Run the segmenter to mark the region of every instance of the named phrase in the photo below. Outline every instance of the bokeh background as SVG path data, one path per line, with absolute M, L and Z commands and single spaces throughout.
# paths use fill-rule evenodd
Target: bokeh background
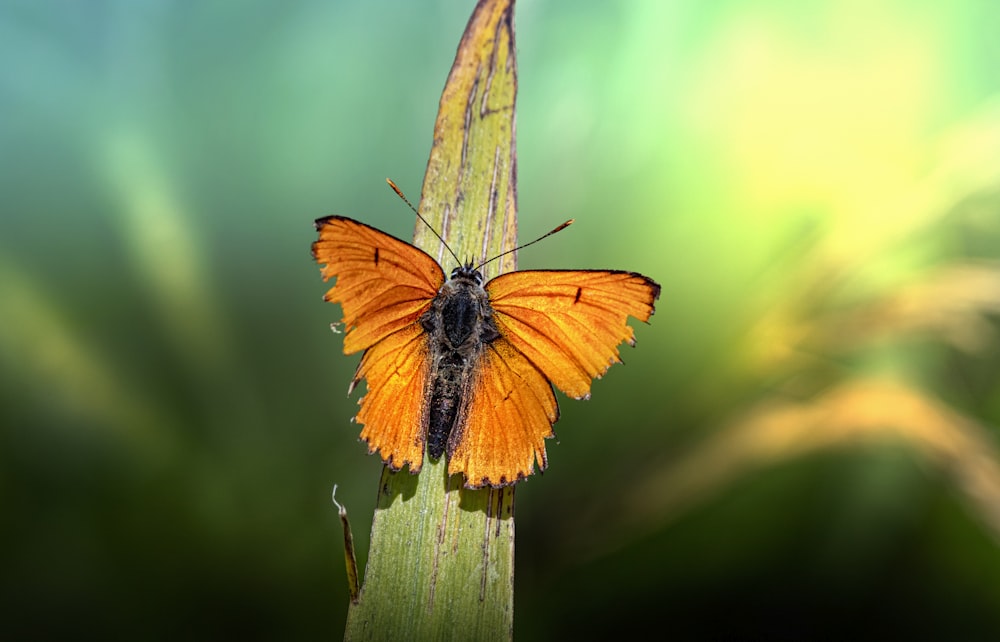
M 657 314 L 586 402 L 564 400 L 548 471 L 517 488 L 516 637 L 607 636 L 641 625 L 679 638 L 892 637 L 988 639 L 1000 636 L 1000 43 L 1000 4 L 980 1 L 786 2 L 778 0 L 586 2 L 521 2 L 516 12 L 520 81 L 518 127 L 520 235 L 529 240 L 570 216 L 578 225 L 520 254 L 520 267 L 619 268 L 647 273 L 664 286 Z M 314 217 L 350 215 L 404 238 L 413 233 L 413 216 L 382 182 L 389 175 L 413 198 L 419 194 L 438 98 L 473 2 L 3 1 L 0 10 L 0 632 L 5 637 L 320 639 L 342 635 L 347 603 L 339 524 L 328 497 L 333 483 L 350 511 L 363 563 L 380 465 L 358 442 L 347 385 L 356 363 L 329 329 L 340 310 L 320 300 L 324 287 L 309 254 Z

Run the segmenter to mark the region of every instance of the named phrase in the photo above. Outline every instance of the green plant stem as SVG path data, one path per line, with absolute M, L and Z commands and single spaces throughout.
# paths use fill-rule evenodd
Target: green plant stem
M 448 477 L 445 458 L 435 462 L 426 456 L 419 476 L 383 469 L 372 530 L 370 553 L 358 602 L 349 607 L 345 638 L 351 640 L 388 639 L 457 639 L 500 640 L 511 639 L 513 620 L 514 487 L 472 490 L 463 488 L 461 476 Z M 516 246 L 516 172 L 515 125 L 516 69 L 514 51 L 513 0 L 480 0 L 467 26 L 441 99 L 419 210 L 461 259 L 479 262 Z M 453 260 L 431 231 L 418 221 L 413 243 L 437 257 L 449 274 Z M 485 278 L 515 269 L 514 253 L 485 267 Z

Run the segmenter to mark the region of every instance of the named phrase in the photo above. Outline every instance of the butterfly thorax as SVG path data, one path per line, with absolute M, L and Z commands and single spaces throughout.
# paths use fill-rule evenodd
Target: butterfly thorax
M 473 374 L 483 352 L 500 334 L 495 324 L 487 292 L 482 288 L 482 275 L 470 266 L 454 269 L 451 279 L 444 283 L 433 300 L 430 309 L 421 316 L 420 323 L 427 332 L 431 357 L 431 364 L 426 393 L 429 397 L 427 443 L 430 456 L 437 459 L 460 438 L 462 410 L 468 400 Z

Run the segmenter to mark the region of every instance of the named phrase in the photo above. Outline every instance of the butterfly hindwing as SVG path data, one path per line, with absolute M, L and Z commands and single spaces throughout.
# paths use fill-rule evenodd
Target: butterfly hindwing
M 474 488 L 486 485 L 498 486 L 513 483 L 533 473 L 536 459 L 542 471 L 547 466 L 544 440 L 554 435 L 551 426 L 558 418 L 558 407 L 550 384 L 541 372 L 505 338 L 501 337 L 487 346 L 482 354 L 469 390 L 470 395 L 463 420 L 452 434 L 448 446 L 449 474 L 463 473 L 467 486 Z
M 367 381 L 368 391 L 359 402 L 361 407 L 354 421 L 364 425 L 360 438 L 369 444 L 369 452 L 379 451 L 387 465 L 396 471 L 408 463 L 410 472 L 418 472 L 422 466 L 427 422 L 426 384 L 430 360 L 425 333 L 419 325 L 413 324 L 392 334 L 365 351 L 352 383 L 352 387 L 363 378 Z
M 363 379 L 367 382 L 367 394 L 359 401 L 360 409 L 355 420 L 365 426 L 360 437 L 368 443 L 370 452 L 378 450 L 386 464 L 397 470 L 408 463 L 412 472 L 418 471 L 422 464 L 426 426 L 426 386 L 430 357 L 426 334 L 417 320 L 426 311 L 444 280 L 444 274 L 435 260 L 420 249 L 364 224 L 345 217 L 329 217 L 315 221 L 320 238 L 312 246 L 314 258 L 321 264 L 324 280 L 335 277 L 335 285 L 325 295 L 325 300 L 342 304 L 345 354 L 365 350 L 350 389 Z

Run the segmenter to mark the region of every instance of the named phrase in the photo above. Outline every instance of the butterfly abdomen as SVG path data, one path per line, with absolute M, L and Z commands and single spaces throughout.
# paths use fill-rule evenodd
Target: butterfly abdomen
M 475 277 L 458 275 L 445 283 L 419 322 L 427 332 L 432 362 L 432 368 L 428 379 L 429 399 L 427 438 L 428 453 L 433 458 L 439 458 L 447 451 L 449 440 L 454 441 L 453 431 L 461 431 L 460 421 L 462 410 L 467 402 L 473 374 L 483 350 L 488 344 L 500 336 L 495 324 L 487 295 Z

